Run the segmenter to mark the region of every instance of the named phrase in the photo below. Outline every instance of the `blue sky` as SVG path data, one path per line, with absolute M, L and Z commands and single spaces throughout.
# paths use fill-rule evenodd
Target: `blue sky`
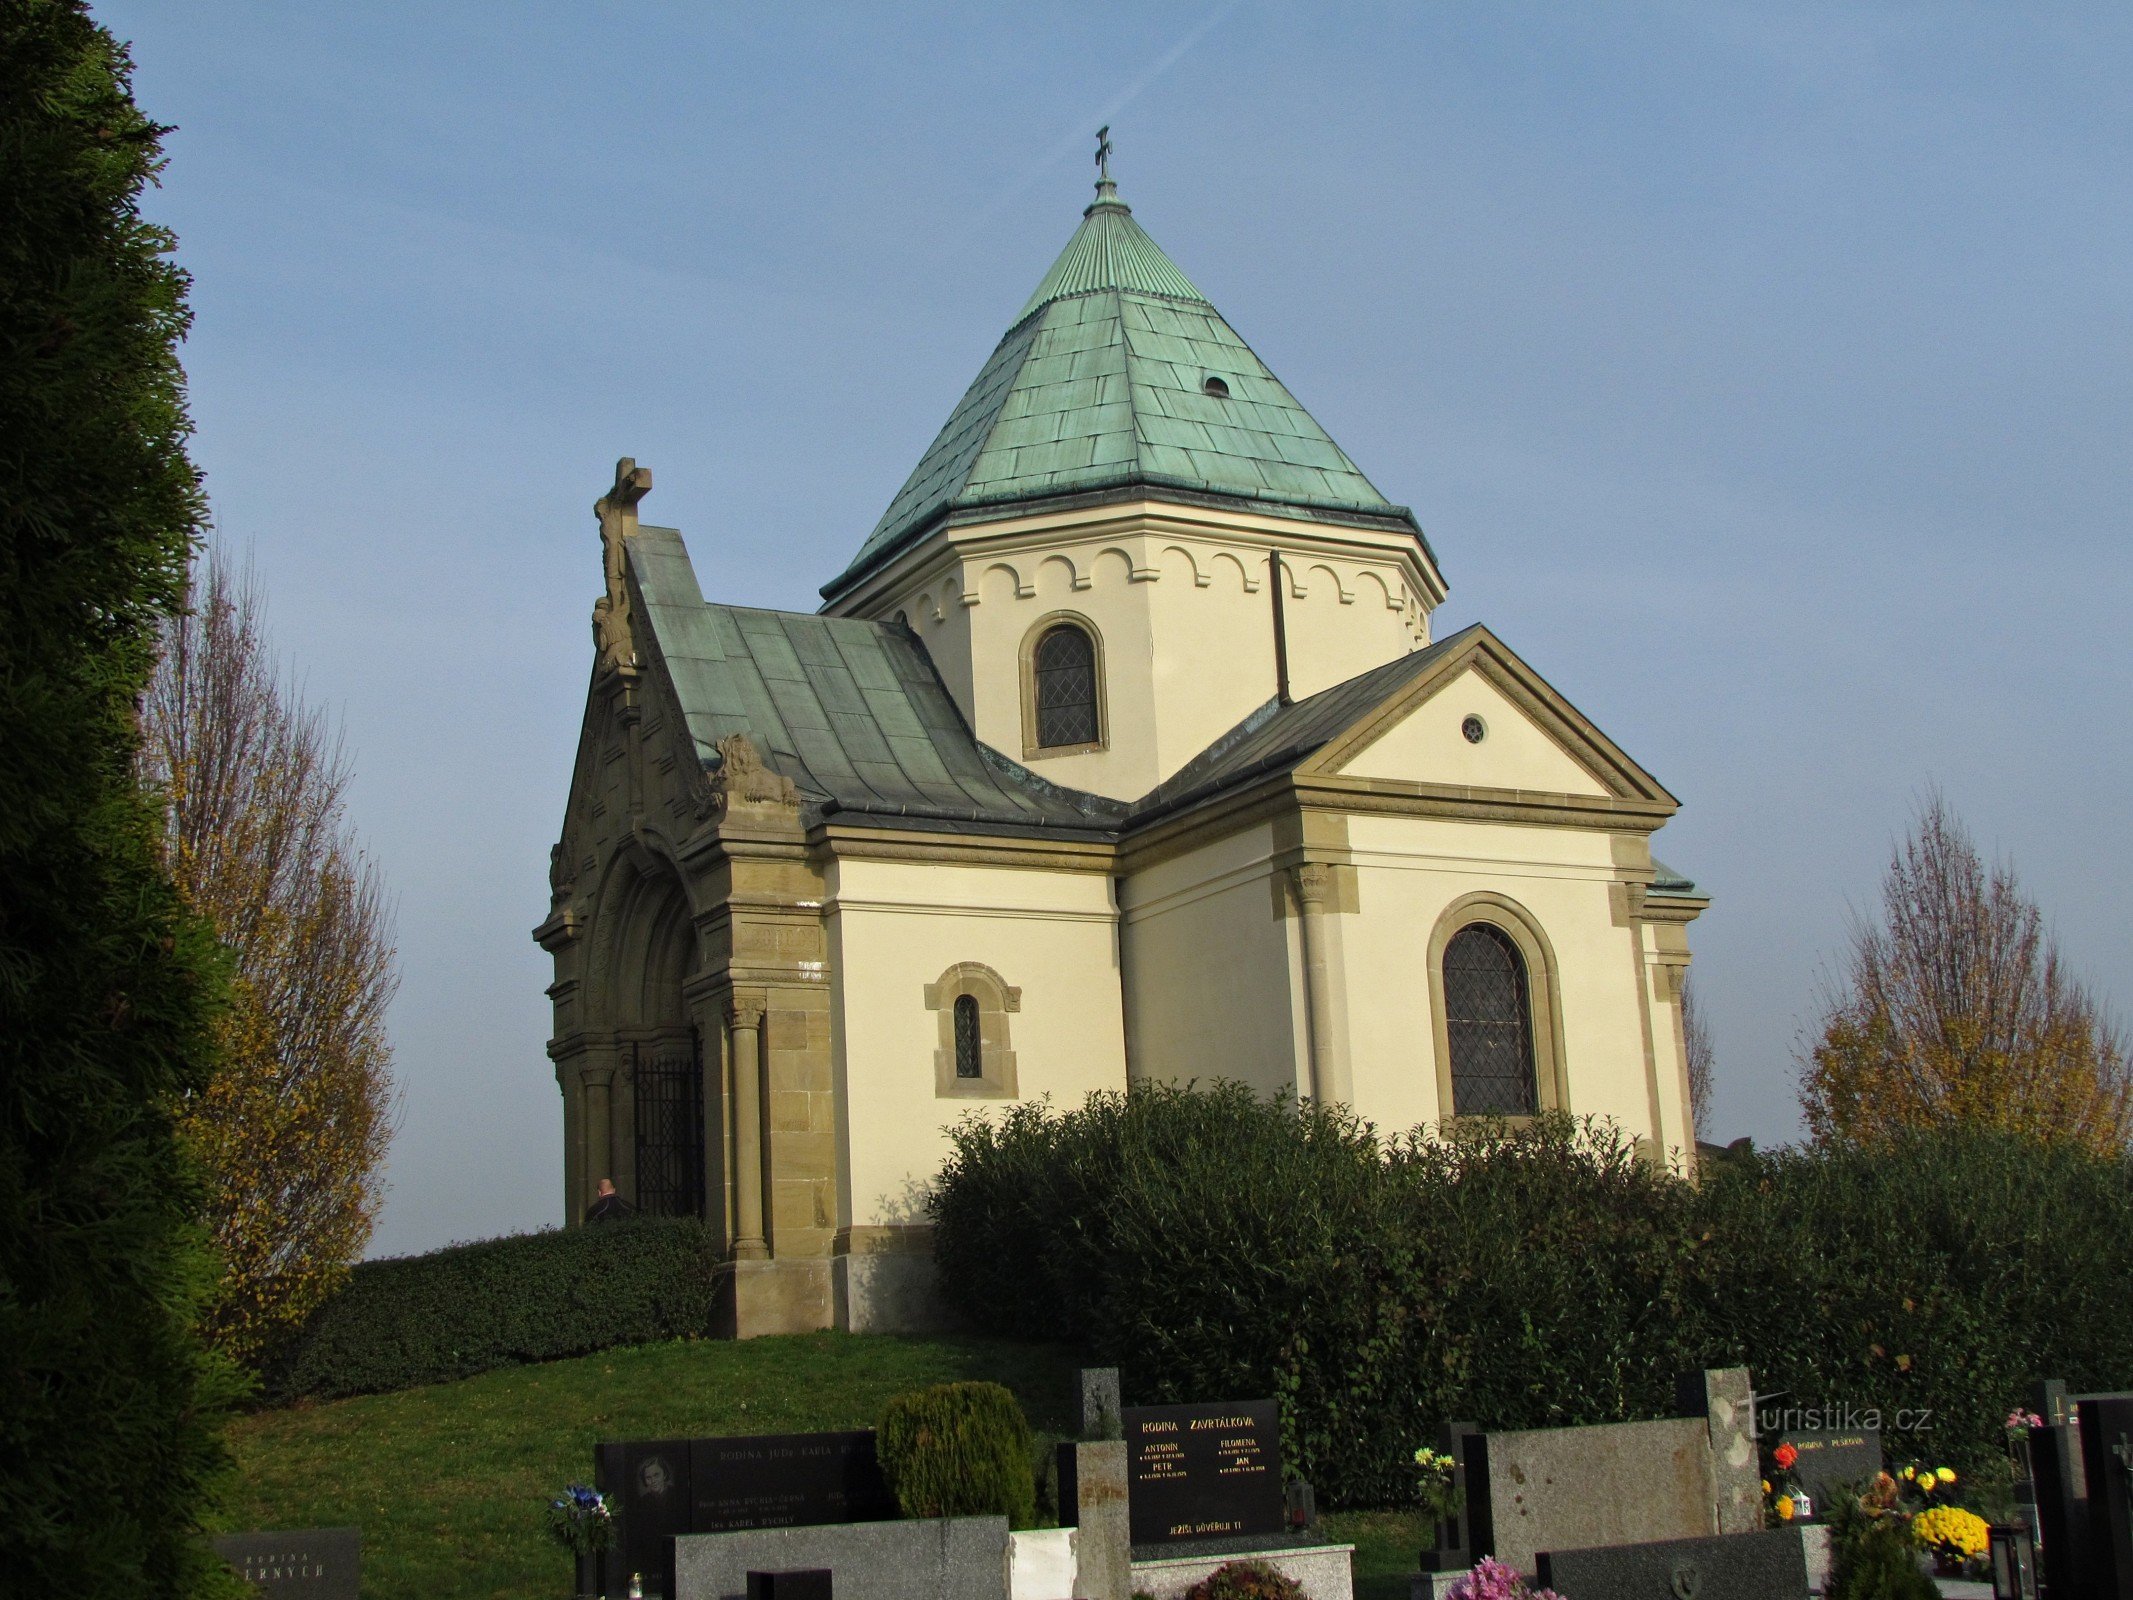
M 1720 1059 L 1717 1132 L 1780 1140 L 1797 1132 L 1795 1062 L 1822 971 L 1924 786 L 1937 783 L 1989 849 L 2009 855 L 2081 973 L 2122 1002 L 2133 992 L 2133 868 L 2125 841 L 2133 408 L 2133 13 L 2122 7 L 1613 5 L 1215 6 L 192 5 L 124 2 L 98 12 L 137 51 L 139 100 L 177 130 L 152 215 L 177 229 L 198 319 L 185 356 L 220 537 L 256 558 L 287 665 L 345 724 L 358 766 L 352 817 L 397 889 L 403 986 L 391 1020 L 404 1103 L 379 1251 L 398 1252 L 560 1220 L 560 1102 L 545 1054 L 547 960 L 533 943 L 582 707 L 600 568 L 590 506 L 623 453 L 654 467 L 647 519 L 684 528 L 707 592 L 798 609 L 847 561 L 1080 217 L 1094 127 L 1111 123 L 1121 190 L 1138 217 L 1389 497 L 1414 506 L 1453 585 L 1441 629 L 1483 619 L 1683 798 L 1659 848 L 1716 897 L 1692 936 Z

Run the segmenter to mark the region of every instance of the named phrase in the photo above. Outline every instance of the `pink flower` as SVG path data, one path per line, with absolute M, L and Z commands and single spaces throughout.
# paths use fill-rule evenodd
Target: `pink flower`
M 1485 1556 L 1470 1572 L 1455 1583 L 1449 1592 L 1448 1600 L 1563 1600 L 1554 1590 L 1531 1590 L 1517 1571 Z

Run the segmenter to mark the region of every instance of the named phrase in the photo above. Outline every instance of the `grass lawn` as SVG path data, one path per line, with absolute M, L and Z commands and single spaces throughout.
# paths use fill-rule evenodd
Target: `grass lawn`
M 514 1368 L 417 1390 L 260 1413 L 237 1421 L 230 1437 L 238 1466 L 219 1521 L 227 1529 L 360 1526 L 365 1600 L 562 1600 L 572 1592 L 568 1556 L 548 1542 L 541 1526 L 544 1501 L 568 1481 L 589 1480 L 595 1441 L 870 1427 L 892 1395 L 929 1383 L 988 1378 L 1014 1390 L 1040 1435 L 1066 1436 L 1078 1408 L 1073 1351 L 977 1338 L 912 1338 L 823 1334 L 732 1342 L 692 1341 L 635 1347 L 564 1362 Z M 1358 1600 L 1407 1600 L 1404 1574 L 1413 1570 L 1420 1519 L 1385 1512 L 1328 1516 L 1328 1535 L 1357 1545 Z

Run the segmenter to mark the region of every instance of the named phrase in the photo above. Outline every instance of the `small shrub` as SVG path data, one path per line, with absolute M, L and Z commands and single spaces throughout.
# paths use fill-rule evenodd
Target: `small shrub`
M 1030 1425 L 1011 1391 L 991 1382 L 959 1382 L 933 1386 L 896 1397 L 888 1405 L 877 1429 L 877 1446 L 884 1475 L 904 1514 L 910 1518 L 1005 1514 L 1012 1529 L 1029 1528 L 1035 1524 L 1035 1478 L 1031 1464 L 1033 1440 Z
M 612 1347 L 709 1334 L 713 1330 L 714 1272 L 720 1260 L 715 1235 L 694 1219 L 636 1218 L 627 1221 L 486 1240 L 417 1256 L 362 1262 L 344 1287 L 267 1366 L 266 1395 L 277 1401 L 336 1398 L 459 1379 L 501 1367 L 568 1358 Z
M 1305 1600 L 1305 1591 L 1297 1581 L 1263 1561 L 1238 1560 L 1225 1563 L 1186 1591 L 1184 1600 Z
M 1915 1547 L 1901 1518 L 1876 1515 L 1855 1503 L 1840 1503 L 1833 1518 L 1831 1581 L 1828 1600 L 1937 1600 L 1942 1591 L 1919 1567 Z

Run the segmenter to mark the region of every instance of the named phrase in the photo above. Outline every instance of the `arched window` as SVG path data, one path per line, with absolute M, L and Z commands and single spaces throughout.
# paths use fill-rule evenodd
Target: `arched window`
M 982 1047 L 979 1004 L 975 996 L 966 993 L 954 1000 L 953 1021 L 956 1078 L 973 1081 L 983 1077 Z
M 1443 958 L 1443 985 L 1454 1115 L 1532 1115 L 1538 1107 L 1529 982 L 1524 958 L 1507 933 L 1487 922 L 1475 922 L 1461 929 L 1446 945 Z
M 1020 1010 L 1021 989 L 1006 983 L 999 973 L 983 963 L 965 961 L 949 967 L 936 982 L 924 985 L 924 1004 L 938 1019 L 938 1043 L 934 1055 L 936 1096 L 944 1098 L 1011 1099 L 1017 1097 L 1016 1060 L 1010 1034 L 1012 1015 Z
M 1038 641 L 1031 659 L 1034 695 L 1035 743 L 1040 750 L 1096 743 L 1100 740 L 1095 642 L 1082 627 L 1064 622 L 1047 630 Z

